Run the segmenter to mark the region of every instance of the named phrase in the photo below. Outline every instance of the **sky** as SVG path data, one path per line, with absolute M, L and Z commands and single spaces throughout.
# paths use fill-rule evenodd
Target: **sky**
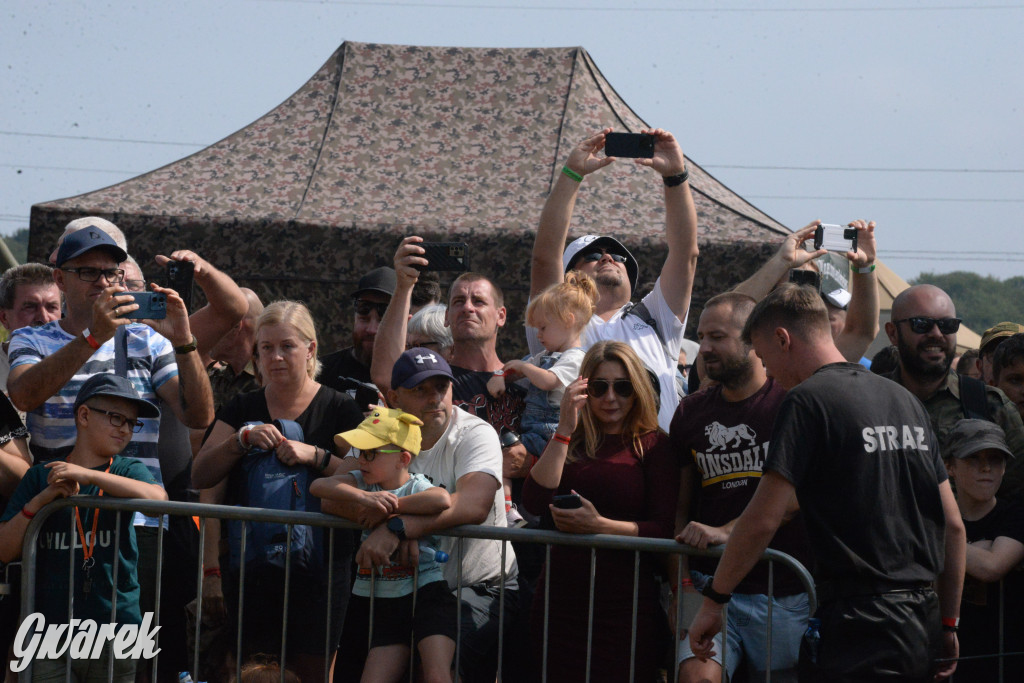
M 0 234 L 27 227 L 31 205 L 106 187 L 189 155 L 258 119 L 303 85 L 343 41 L 478 47 L 584 47 L 623 98 L 647 123 L 673 131 L 688 156 L 760 209 L 793 230 L 815 219 L 837 224 L 860 218 L 876 220 L 880 259 L 904 278 L 962 270 L 1003 278 L 1024 275 L 1024 40 L 1024 2 L 973 0 L 707 0 L 397 0 L 393 2 L 290 0 L 179 0 L 175 2 L 0 0 Z

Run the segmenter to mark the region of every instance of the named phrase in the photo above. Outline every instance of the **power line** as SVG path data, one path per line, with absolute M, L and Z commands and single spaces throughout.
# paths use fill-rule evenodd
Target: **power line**
M 14 131 L 4 131 L 0 130 L 0 135 L 49 138 L 58 139 L 80 140 L 125 143 L 163 145 L 180 146 L 203 147 L 208 145 L 205 143 L 196 143 L 131 139 L 99 137 L 93 136 L 82 136 L 42 133 L 37 133 Z
M 138 171 L 117 170 L 107 169 L 84 168 L 53 166 L 18 164 L 0 163 L 0 167 L 4 167 L 20 169 L 47 170 L 65 171 L 110 173 L 119 174 L 138 174 Z
M 940 202 L 1013 203 L 1024 203 L 1024 199 L 974 198 L 919 198 L 897 197 L 867 197 L 837 196 L 833 197 L 825 196 L 788 196 L 766 195 L 744 195 L 743 198 L 750 199 L 808 200 L 833 201 L 888 201 L 911 202 Z
M 753 165 L 707 164 L 701 164 L 702 167 L 713 168 L 748 170 L 824 171 L 833 172 L 902 172 L 931 173 L 953 173 L 957 174 L 974 173 L 999 174 L 1007 173 L 1012 174 L 1024 173 L 1024 169 L 963 169 L 941 168 L 892 168 L 870 167 L 841 167 L 807 166 Z
M 1024 5 L 968 5 L 944 6 L 812 7 L 779 8 L 775 7 L 744 7 L 722 8 L 693 7 L 689 8 L 671 7 L 631 7 L 549 6 L 498 4 L 420 3 L 410 2 L 366 0 L 261 0 L 265 2 L 286 2 L 302 4 L 333 4 L 353 6 L 385 6 L 406 8 L 480 10 L 549 11 L 596 12 L 691 13 L 833 13 L 843 12 L 848 13 L 947 11 L 972 11 L 1009 10 L 1024 9 Z
M 881 260 L 885 261 L 896 260 L 911 260 L 934 261 L 974 261 L 997 262 L 1004 262 L 1015 263 L 1024 262 L 1024 258 L 996 258 L 979 256 L 975 257 L 950 256 L 946 257 L 938 256 L 920 256 L 922 257 L 908 255 L 898 256 L 880 256 Z

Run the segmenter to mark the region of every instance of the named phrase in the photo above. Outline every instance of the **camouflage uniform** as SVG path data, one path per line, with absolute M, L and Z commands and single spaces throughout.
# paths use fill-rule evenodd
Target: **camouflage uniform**
M 996 387 L 986 386 L 988 409 L 993 421 L 1005 431 L 1007 445 L 1016 458 L 1007 463 L 1007 469 L 999 494 L 1020 497 L 1024 487 L 1024 423 L 1014 404 Z M 945 386 L 923 401 L 930 418 L 939 443 L 944 444 L 948 435 L 958 421 L 965 418 L 960 399 L 958 374 L 951 372 L 947 376 Z M 886 377 L 901 384 L 901 369 L 898 367 Z
M 212 364 L 207 368 L 213 394 L 215 411 L 219 411 L 222 406 L 239 394 L 257 390 L 260 386 L 255 376 L 255 370 L 251 360 L 241 372 L 236 375 L 229 364 Z

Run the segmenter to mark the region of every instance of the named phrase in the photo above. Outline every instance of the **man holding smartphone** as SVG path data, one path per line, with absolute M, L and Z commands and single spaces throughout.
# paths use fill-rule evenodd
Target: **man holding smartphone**
M 660 385 L 659 425 L 667 431 L 679 401 L 675 388 L 675 376 L 697 261 L 697 215 L 689 185 L 684 156 L 673 134 L 661 129 L 645 130 L 640 133 L 654 138 L 651 158 L 636 158 L 633 163 L 653 169 L 662 177 L 665 195 L 665 236 L 668 247 L 668 255 L 651 293 L 635 306 L 630 303 L 640 270 L 636 259 L 619 241 L 609 236 L 586 235 L 565 246 L 579 189 L 586 176 L 615 162 L 615 157 L 599 156 L 612 129 L 607 128 L 584 140 L 573 149 L 557 177 L 543 208 L 532 254 L 530 296 L 534 297 L 551 285 L 561 282 L 566 271 L 577 268 L 597 281 L 599 298 L 595 314 L 584 331 L 583 344 L 586 349 L 602 339 L 629 342 L 647 366 L 657 375 Z M 542 350 L 534 330 L 528 327 L 528 340 L 532 354 Z

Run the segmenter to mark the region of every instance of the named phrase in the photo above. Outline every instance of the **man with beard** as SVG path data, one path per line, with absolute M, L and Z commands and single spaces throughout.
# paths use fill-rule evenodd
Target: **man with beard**
M 940 288 L 925 284 L 911 287 L 900 293 L 893 302 L 890 321 L 885 326 L 888 337 L 899 351 L 899 367 L 887 376 L 906 388 L 923 402 L 930 416 L 939 444 L 944 443 L 949 433 L 960 419 L 979 416 L 966 414 L 964 404 L 961 400 L 962 381 L 951 368 L 956 346 L 956 334 L 961 321 L 956 316 L 955 306 L 949 296 Z M 1008 447 L 1016 456 L 1006 473 L 1001 493 L 1015 495 L 1024 487 L 1024 424 L 1014 404 L 995 386 L 983 386 L 988 415 L 981 416 L 996 423 L 1004 430 Z
M 396 283 L 395 271 L 389 267 L 379 267 L 368 272 L 358 281 L 357 288 L 351 295 L 354 311 L 352 346 L 337 351 L 322 358 L 322 369 L 318 380 L 323 384 L 344 394 L 357 389 L 353 381 L 365 384 L 371 383 L 371 368 L 375 338 L 389 303 L 395 291 Z M 369 409 L 366 401 L 355 396 L 363 411 Z
M 670 439 L 680 458 L 681 474 L 677 518 L 677 541 L 702 549 L 727 543 L 733 526 L 753 495 L 760 478 L 775 418 L 786 392 L 775 380 L 767 377 L 751 346 L 740 339 L 744 324 L 756 301 L 743 293 L 729 292 L 710 299 L 701 314 L 697 334 L 707 377 L 717 382 L 709 389 L 683 398 L 672 421 Z M 731 681 L 743 656 L 755 670 L 765 665 L 767 650 L 768 565 L 759 565 L 736 587 L 730 611 L 727 662 Z M 798 577 L 788 571 L 776 569 L 774 589 L 771 662 L 773 679 L 796 666 L 801 638 L 807 627 L 809 599 Z M 678 656 L 680 681 L 723 681 L 721 653 L 711 661 L 699 661 L 692 652 L 689 639 L 681 632 L 682 642 Z M 769 547 L 788 553 L 808 566 L 811 559 L 802 519 L 797 518 L 781 527 Z M 683 558 L 682 585 L 673 589 L 673 594 L 701 591 L 714 572 L 717 562 L 709 558 Z M 676 556 L 671 554 L 668 574 L 672 582 L 677 577 Z M 721 635 L 716 638 L 716 652 L 722 653 Z M 688 627 L 690 614 L 684 614 L 682 628 Z M 670 616 L 674 624 L 675 609 L 671 609 Z
M 530 296 L 535 297 L 548 287 L 562 281 L 566 271 L 576 268 L 597 281 L 599 297 L 595 314 L 584 330 L 582 341 L 585 349 L 602 340 L 624 341 L 634 349 L 647 367 L 657 375 L 660 385 L 659 425 L 667 430 L 679 400 L 675 386 L 675 378 L 697 260 L 697 215 L 690 189 L 684 156 L 674 136 L 663 129 L 639 131 L 654 137 L 654 151 L 651 159 L 634 159 L 635 164 L 651 168 L 662 178 L 665 196 L 665 237 L 668 253 L 653 290 L 634 306 L 630 302 L 637 285 L 639 263 L 623 244 L 610 236 L 586 235 L 565 246 L 574 207 L 584 177 L 615 162 L 615 157 L 597 156 L 604 148 L 609 127 L 580 142 L 570 153 L 561 172 L 557 176 L 543 208 L 532 254 Z M 527 327 L 527 337 L 532 354 L 543 351 L 534 329 Z

